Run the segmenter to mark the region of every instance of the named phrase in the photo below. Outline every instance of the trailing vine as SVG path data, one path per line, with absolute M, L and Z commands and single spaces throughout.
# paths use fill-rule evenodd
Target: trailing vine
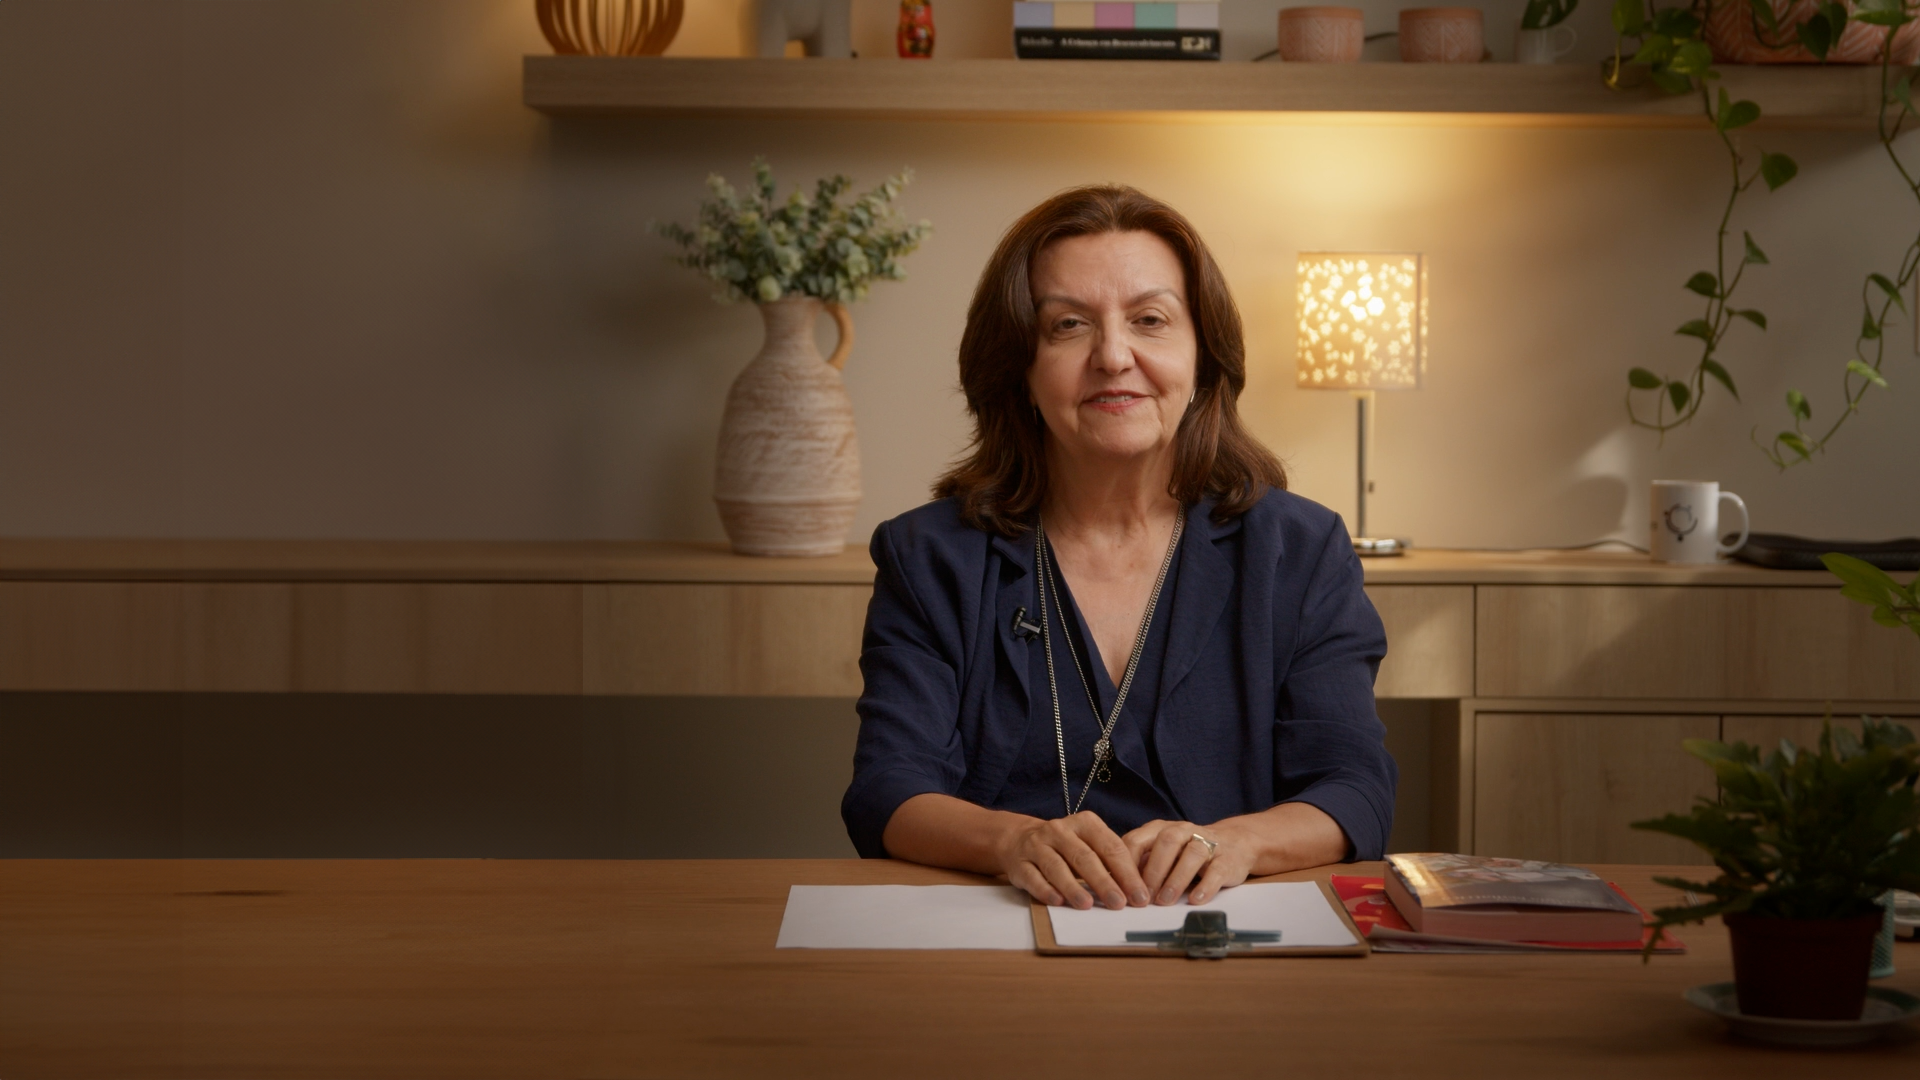
M 1886 319 L 1895 307 L 1905 312 L 1904 294 L 1920 270 L 1920 235 L 1907 246 L 1894 277 L 1876 271 L 1867 273 L 1861 285 L 1862 320 L 1851 357 L 1845 361 L 1840 375 L 1843 405 L 1823 432 L 1815 436 L 1807 429 L 1813 418 L 1812 401 L 1799 389 L 1788 389 L 1785 402 L 1793 428 L 1777 433 L 1769 443 L 1759 441 L 1757 425 L 1750 438 L 1776 467 L 1784 471 L 1823 452 L 1874 387 L 1889 387 L 1882 368 L 1886 359 Z M 1920 204 L 1920 184 L 1895 150 L 1895 143 L 1910 117 L 1917 115 L 1912 96 L 1913 71 L 1897 73 L 1894 61 L 1895 35 L 1901 27 L 1915 21 L 1915 11 L 1902 0 L 1857 0 L 1853 20 L 1885 28 L 1880 57 L 1880 104 L 1877 129 L 1882 148 L 1916 202 Z M 1823 24 L 1812 36 L 1803 29 L 1799 40 L 1821 61 L 1838 41 L 1849 15 L 1843 5 L 1828 2 L 1808 23 L 1818 20 Z M 1754 9 L 1773 14 L 1765 0 L 1755 0 Z
M 1690 369 L 1676 378 L 1639 366 L 1629 370 L 1626 409 L 1632 425 L 1656 432 L 1663 440 L 1665 433 L 1692 421 L 1704 403 L 1710 378 L 1739 400 L 1735 381 L 1718 356 L 1737 319 L 1766 331 L 1767 319 L 1758 309 L 1737 307 L 1731 301 L 1748 267 L 1769 262 L 1750 232 L 1742 230 L 1737 262 L 1729 274 L 1728 238 L 1738 200 L 1757 182 L 1775 191 L 1797 175 L 1797 164 L 1785 154 L 1762 152 L 1753 167 L 1733 133 L 1760 120 L 1761 108 L 1750 100 L 1733 100 L 1722 86 L 1715 95 L 1709 83 L 1720 76 L 1713 68 L 1711 51 L 1704 38 L 1704 17 L 1709 0 L 1695 0 L 1686 7 L 1649 6 L 1648 0 L 1616 0 L 1612 13 L 1617 48 L 1606 73 L 1609 86 L 1621 87 L 1626 65 L 1643 66 L 1653 82 L 1669 93 L 1697 92 L 1703 112 L 1727 152 L 1728 192 L 1716 233 L 1714 270 L 1693 273 L 1683 287 L 1705 300 L 1702 316 L 1683 323 L 1674 333 L 1699 340 L 1699 353 Z M 1632 57 L 1623 59 L 1625 41 L 1631 37 L 1640 43 Z M 1767 0 L 1753 0 L 1754 10 L 1772 12 Z

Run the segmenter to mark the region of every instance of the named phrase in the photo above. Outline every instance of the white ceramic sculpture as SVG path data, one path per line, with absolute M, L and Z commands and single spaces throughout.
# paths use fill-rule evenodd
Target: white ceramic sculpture
M 831 358 L 821 358 L 812 331 L 824 304 L 813 297 L 793 296 L 759 306 L 767 329 L 763 348 L 731 386 L 720 432 L 714 497 L 735 553 L 760 556 L 821 556 L 841 553 L 861 497 L 859 449 L 851 404 L 840 373 L 852 344 L 851 318 L 843 304 L 825 305 L 840 327 L 840 342 Z
M 757 52 L 760 57 L 783 57 L 788 41 L 801 40 L 807 57 L 852 58 L 851 33 L 851 0 L 757 0 L 754 8 Z

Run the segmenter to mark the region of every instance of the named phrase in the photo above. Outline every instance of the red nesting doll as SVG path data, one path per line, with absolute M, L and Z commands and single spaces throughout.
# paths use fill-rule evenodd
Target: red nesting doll
M 902 58 L 931 58 L 933 54 L 935 33 L 931 0 L 902 0 L 898 26 L 897 43 L 898 55 Z

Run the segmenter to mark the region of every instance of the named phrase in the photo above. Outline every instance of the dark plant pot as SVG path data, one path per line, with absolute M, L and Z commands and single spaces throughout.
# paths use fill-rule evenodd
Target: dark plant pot
M 1730 932 L 1739 1009 L 1744 1015 L 1817 1020 L 1858 1020 L 1863 1012 L 1874 940 L 1883 924 L 1884 912 L 1878 911 L 1846 919 L 1812 920 L 1775 918 L 1745 914 L 1727 914 L 1722 917 Z

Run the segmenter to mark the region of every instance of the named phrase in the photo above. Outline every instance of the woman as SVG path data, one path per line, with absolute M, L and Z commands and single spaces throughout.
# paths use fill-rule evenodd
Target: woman
M 1203 903 L 1250 876 L 1382 854 L 1390 828 L 1396 772 L 1373 707 L 1372 680 L 1387 646 L 1344 527 L 1331 511 L 1288 493 L 1280 463 L 1240 427 L 1235 402 L 1245 383 L 1240 319 L 1212 256 L 1179 213 L 1131 188 L 1106 186 L 1070 190 L 1033 209 L 1006 234 L 982 275 L 960 347 L 961 382 L 977 429 L 969 454 L 936 484 L 937 501 L 880 525 L 870 547 L 878 570 L 863 643 L 859 749 L 842 813 L 859 853 L 999 875 L 1049 905 Z

